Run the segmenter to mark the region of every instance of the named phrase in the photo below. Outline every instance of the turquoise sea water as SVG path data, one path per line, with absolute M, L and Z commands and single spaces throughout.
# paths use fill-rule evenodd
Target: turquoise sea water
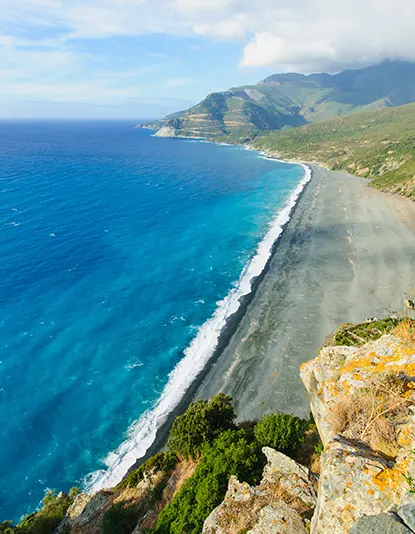
M 238 297 L 250 290 L 250 276 L 260 273 L 268 256 L 270 245 L 280 231 L 274 218 L 304 177 L 304 168 L 272 161 L 244 149 L 194 141 L 156 138 L 126 122 L 2 122 L 0 132 L 0 519 L 17 519 L 37 506 L 47 488 L 66 490 L 75 484 L 97 488 L 116 482 L 153 440 L 155 429 L 182 396 L 185 389 L 208 360 L 226 317 L 238 307 Z

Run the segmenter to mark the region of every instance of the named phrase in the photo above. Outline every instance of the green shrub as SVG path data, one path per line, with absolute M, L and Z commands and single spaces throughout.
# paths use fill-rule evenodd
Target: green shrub
M 175 419 L 171 429 L 168 441 L 168 445 L 171 451 L 180 457 L 187 458 L 196 458 L 199 454 L 206 443 L 210 443 L 223 432 L 234 427 L 235 412 L 231 403 L 231 398 L 223 394 L 218 394 L 212 398 L 209 402 L 203 399 L 192 402 L 186 412 Z
M 5 521 L 1 523 L 0 524 L 0 533 L 3 534 L 13 534 L 16 532 L 16 528 L 13 525 L 12 521 Z
M 16 529 L 17 532 L 24 534 L 52 534 L 64 517 L 68 508 L 72 503 L 75 497 L 80 491 L 76 488 L 72 488 L 68 494 L 61 494 L 57 496 L 54 491 L 47 492 L 42 502 L 42 507 L 39 511 L 26 516 L 19 524 Z
M 104 514 L 101 525 L 101 530 L 102 534 L 131 534 L 135 528 L 138 520 L 138 512 L 136 506 L 128 506 L 128 502 L 118 502 L 120 503 L 113 504 Z
M 276 413 L 265 416 L 255 425 L 254 432 L 256 439 L 261 446 L 268 446 L 282 452 L 292 452 L 304 441 L 305 433 L 310 424 L 310 421 L 301 419 L 293 415 L 284 414 L 279 412 L 274 412 Z
M 229 430 L 224 433 L 211 444 L 206 444 L 203 450 L 202 459 L 193 476 L 187 480 L 180 491 L 173 500 L 161 513 L 154 534 L 198 534 L 202 531 L 203 523 L 213 509 L 221 503 L 227 490 L 229 479 L 231 475 L 237 476 L 238 480 L 247 482 L 254 485 L 259 481 L 265 462 L 265 458 L 260 449 L 258 443 L 254 440 L 251 432 L 244 430 Z
M 314 449 L 315 454 L 319 456 L 324 452 L 324 445 L 320 438 L 319 440 L 315 446 Z
M 169 475 L 174 468 L 177 462 L 177 458 L 175 454 L 170 452 L 161 452 L 151 457 L 138 468 L 127 475 L 118 485 L 116 489 L 132 488 L 137 486 L 139 482 L 143 480 L 145 475 L 147 475 L 153 471 L 162 471 L 165 475 Z

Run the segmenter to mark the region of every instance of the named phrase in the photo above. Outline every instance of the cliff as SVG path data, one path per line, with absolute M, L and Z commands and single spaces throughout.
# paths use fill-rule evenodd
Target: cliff
M 333 75 L 325 73 L 308 75 L 296 74 L 275 74 L 254 85 L 248 85 L 210 94 L 198 104 L 186 110 L 170 115 L 153 125 L 159 129 L 159 135 L 201 137 L 216 137 L 220 135 L 243 134 L 298 126 L 356 112 L 406 104 L 415 101 L 415 64 L 401 61 L 387 61 L 380 64 L 356 70 L 349 70 Z
M 415 456 L 415 398 L 414 387 L 415 363 L 414 326 L 411 321 L 400 325 L 392 335 L 385 335 L 360 347 L 346 346 L 324 347 L 316 358 L 301 367 L 301 377 L 309 393 L 311 406 L 325 450 L 321 457 L 321 473 L 318 492 L 318 500 L 311 527 L 311 533 L 412 532 L 415 526 Z
M 230 398 L 220 394 L 209 401 L 201 400 L 191 404 L 186 412 L 175 420 L 168 441 L 169 452 L 159 453 L 127 476 L 117 487 L 90 495 L 76 493 L 47 496 L 43 509 L 27 517 L 16 527 L 6 523 L 0 524 L 0 532 L 32 534 L 110 534 L 114 533 L 193 534 L 329 534 L 415 533 L 415 320 L 387 318 L 358 325 L 343 325 L 321 348 L 316 358 L 302 365 L 300 374 L 309 395 L 314 421 L 278 413 L 266 415 L 261 421 L 236 425 Z

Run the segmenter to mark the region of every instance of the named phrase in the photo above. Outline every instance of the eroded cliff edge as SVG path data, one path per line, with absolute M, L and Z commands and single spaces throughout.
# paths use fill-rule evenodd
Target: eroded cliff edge
M 170 452 L 160 453 L 134 471 L 117 487 L 90 495 L 61 494 L 47 499 L 42 510 L 25 518 L 17 527 L 2 523 L 0 532 L 80 534 L 144 533 L 165 534 L 323 534 L 412 533 L 415 528 L 415 320 L 388 318 L 381 321 L 373 320 L 360 325 L 343 325 L 319 351 L 316 358 L 302 365 L 300 374 L 308 393 L 315 423 L 283 414 L 272 414 L 260 422 L 233 423 L 234 415 L 229 396 L 219 395 L 210 400 L 194 402 L 178 421 L 169 440 Z M 67 514 L 58 526 L 57 519 L 61 510 Z M 316 448 L 316 425 L 322 441 Z M 260 447 L 263 436 L 273 444 Z M 206 430 L 208 434 L 206 444 L 201 436 Z
M 290 533 L 333 534 L 406 533 L 415 532 L 415 344 L 414 322 L 404 319 L 394 328 L 385 328 L 392 333 L 378 337 L 386 323 L 376 322 L 360 330 L 349 325 L 332 338 L 332 343 L 339 339 L 347 344 L 323 347 L 316 358 L 304 364 L 301 369 L 301 377 L 310 397 L 310 404 L 324 447 L 320 460 L 320 472 L 316 501 L 312 498 L 315 478 L 307 469 L 279 453 L 265 451 L 268 461 L 261 483 L 253 488 L 231 479 L 225 501 L 206 519 L 203 534 L 260 533 Z M 379 339 L 365 343 L 359 334 L 368 332 Z

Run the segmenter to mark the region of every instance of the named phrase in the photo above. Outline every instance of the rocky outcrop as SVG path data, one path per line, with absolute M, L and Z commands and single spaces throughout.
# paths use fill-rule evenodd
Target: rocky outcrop
M 177 137 L 176 129 L 173 126 L 169 125 L 163 125 L 154 135 L 157 137 Z
M 311 408 L 325 448 L 321 458 L 321 473 L 318 491 L 318 501 L 311 527 L 311 534 L 332 533 L 407 532 L 397 525 L 406 524 L 406 530 L 411 528 L 399 514 L 400 509 L 408 511 L 409 517 L 415 503 L 415 457 L 413 452 L 415 447 L 415 412 L 414 405 L 415 349 L 412 344 L 391 335 L 386 335 L 361 347 L 324 347 L 316 358 L 301 367 L 301 376 L 310 396 Z M 384 524 L 383 530 L 378 528 L 377 524 Z
M 204 523 L 203 534 L 232 534 L 236 532 L 244 532 L 251 534 L 283 533 L 288 534 L 305 534 L 316 503 L 316 493 L 308 470 L 283 454 L 265 446 L 263 451 L 267 458 L 267 464 L 264 470 L 262 480 L 258 486 L 252 487 L 245 483 L 240 483 L 235 477 L 231 477 L 224 501 L 210 515 Z
M 82 533 L 89 534 L 98 534 L 100 530 L 101 519 L 106 510 L 112 502 L 114 496 L 112 490 L 102 491 L 93 494 L 79 494 L 76 498 L 74 502 L 69 508 L 64 519 L 59 526 L 57 530 L 57 534 L 65 534 L 69 533 L 74 534 Z
M 132 487 L 117 487 L 107 490 L 99 491 L 93 494 L 79 494 L 67 511 L 64 519 L 57 529 L 56 534 L 100 534 L 102 530 L 103 519 L 106 512 L 114 506 L 119 505 L 126 509 L 133 511 L 137 524 L 134 534 L 139 534 L 147 529 L 156 527 L 158 516 L 162 509 L 171 502 L 184 483 L 194 472 L 197 466 L 197 462 L 190 460 L 183 460 L 177 464 L 169 476 L 157 469 L 153 469 L 144 475 L 143 479 Z M 162 489 L 160 499 L 154 499 L 155 492 Z
M 104 514 L 114 505 L 121 504 L 127 508 L 134 508 L 137 518 L 144 516 L 148 509 L 154 489 L 163 481 L 164 476 L 161 471 L 156 471 L 146 477 L 133 488 L 103 490 L 90 495 L 81 493 L 76 498 L 74 502 L 69 508 L 64 519 L 58 527 L 57 534 L 100 534 Z

